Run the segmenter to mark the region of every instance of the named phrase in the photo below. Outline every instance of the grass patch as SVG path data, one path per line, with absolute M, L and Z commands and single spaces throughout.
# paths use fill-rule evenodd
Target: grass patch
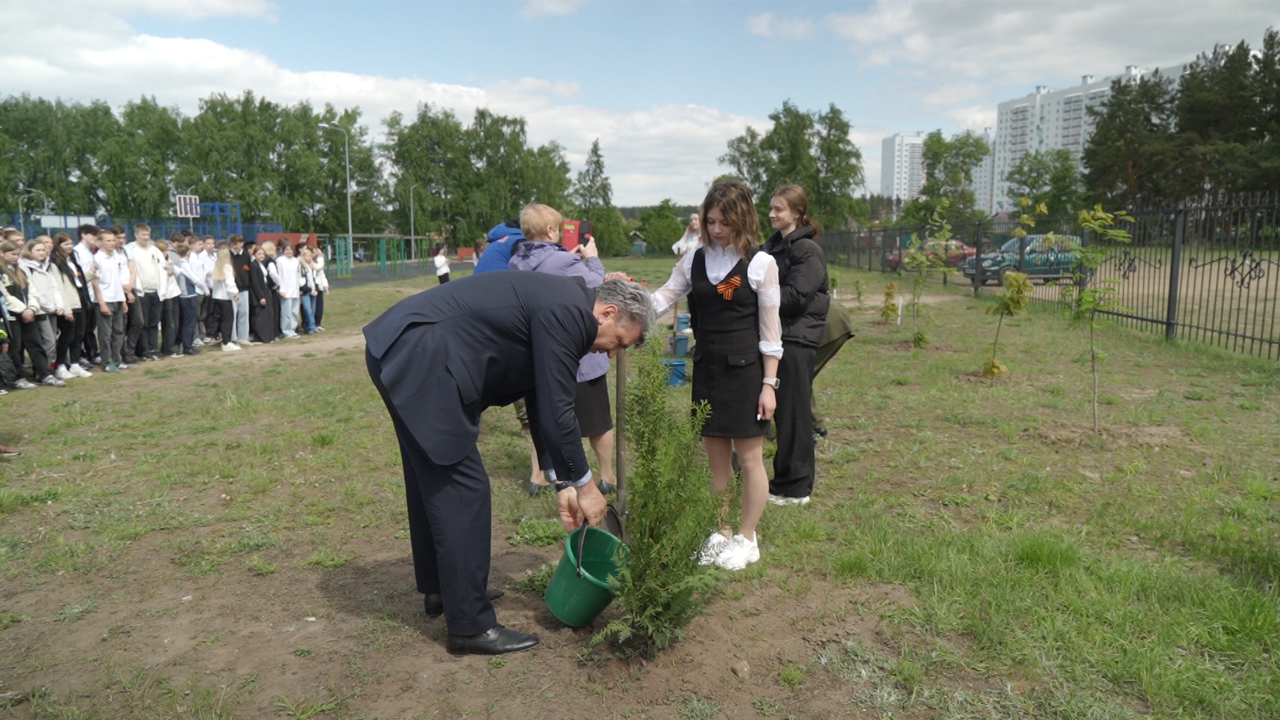
M 75 622 L 81 619 L 87 614 L 97 611 L 97 603 L 93 600 L 86 600 L 78 603 L 73 603 L 62 606 L 59 610 L 55 618 L 58 622 L 69 623 Z
M 341 567 L 349 561 L 350 557 L 341 554 L 331 549 L 326 548 L 313 552 L 303 564 L 304 567 L 321 567 L 327 569 L 333 569 Z
M 512 545 L 542 547 L 551 546 L 563 542 L 566 536 L 563 525 L 557 520 L 545 519 L 527 519 L 520 522 L 515 531 L 508 537 Z

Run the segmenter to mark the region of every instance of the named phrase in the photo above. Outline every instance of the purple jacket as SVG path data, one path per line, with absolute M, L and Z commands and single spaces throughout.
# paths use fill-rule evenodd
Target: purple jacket
M 555 243 L 525 240 L 516 246 L 508 265 L 509 270 L 535 271 L 565 277 L 578 277 L 584 279 L 588 288 L 595 288 L 603 283 L 605 274 L 604 266 L 598 258 L 590 258 L 584 261 L 580 256 Z M 577 374 L 577 382 L 583 382 L 595 379 L 606 374 L 610 368 L 608 354 L 596 352 L 588 354 L 581 360 Z

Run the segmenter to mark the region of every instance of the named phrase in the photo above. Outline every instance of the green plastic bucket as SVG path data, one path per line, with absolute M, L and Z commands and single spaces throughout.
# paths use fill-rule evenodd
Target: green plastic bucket
M 567 539 L 565 550 L 545 593 L 546 604 L 556 618 L 570 627 L 581 627 L 590 624 L 614 599 L 608 587 L 608 578 L 618 573 L 618 567 L 614 559 L 620 546 L 625 559 L 627 551 L 619 538 L 602 529 L 594 527 L 581 527 L 574 530 Z

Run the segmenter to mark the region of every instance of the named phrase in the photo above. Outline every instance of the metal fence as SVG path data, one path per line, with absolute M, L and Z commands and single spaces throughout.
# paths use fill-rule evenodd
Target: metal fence
M 219 239 L 224 239 L 231 234 L 242 234 L 249 242 L 257 242 L 257 233 L 279 233 L 284 231 L 280 223 L 233 222 L 224 217 L 187 218 L 157 218 L 97 216 L 90 219 L 100 227 L 119 225 L 125 228 L 127 239 L 133 240 L 133 227 L 138 223 L 146 224 L 151 228 L 153 238 L 159 239 L 166 238 L 181 230 L 189 230 L 201 236 L 209 235 Z M 52 235 L 58 232 L 66 232 L 75 237 L 76 229 L 86 218 L 79 216 L 5 213 L 0 215 L 0 225 L 8 225 L 22 230 L 26 238 L 33 238 L 43 234 Z
M 1120 225 L 1131 233 L 1131 243 L 1111 246 L 1109 257 L 1089 281 L 1113 283 L 1121 309 L 1109 312 L 1120 324 L 1163 333 L 1166 338 L 1195 340 L 1247 354 L 1280 360 L 1280 194 L 1203 198 L 1177 208 L 1131 209 L 1132 222 Z M 924 236 L 925 227 L 894 227 L 868 231 L 827 233 L 822 240 L 829 263 L 875 271 L 899 272 L 893 256 L 915 235 Z M 979 258 L 1011 239 L 1017 222 L 1007 219 L 995 219 L 953 228 L 952 237 L 974 248 Z M 1081 229 L 1076 218 L 1040 219 L 1029 232 L 1079 236 L 1084 243 L 1101 242 Z M 1034 300 L 1060 304 L 1063 278 L 1037 278 L 1033 272 Z M 974 262 L 977 272 L 971 280 L 975 293 L 997 291 L 999 277 L 983 271 L 981 262 Z M 1024 246 L 1013 266 L 1026 272 L 1029 263 Z

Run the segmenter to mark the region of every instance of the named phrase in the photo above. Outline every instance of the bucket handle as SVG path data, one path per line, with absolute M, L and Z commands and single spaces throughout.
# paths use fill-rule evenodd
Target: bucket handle
M 589 525 L 589 521 L 584 518 L 583 524 L 580 529 L 578 545 L 576 556 L 576 571 L 579 578 L 583 578 L 582 562 L 585 539 Z

